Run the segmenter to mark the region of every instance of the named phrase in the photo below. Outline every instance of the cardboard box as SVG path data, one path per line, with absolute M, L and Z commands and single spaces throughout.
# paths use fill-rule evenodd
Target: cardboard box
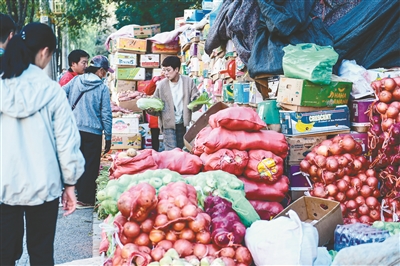
M 203 10 L 189 9 L 185 9 L 184 12 L 184 18 L 186 23 L 192 23 L 201 21 L 204 17 L 207 14 L 211 12 L 211 10 Z
M 185 18 L 183 17 L 176 17 L 175 20 L 174 29 L 177 29 L 186 24 Z
M 289 149 L 289 153 L 287 159 L 290 165 L 295 164 L 299 164 L 312 149 L 321 142 L 326 139 L 327 139 L 327 135 L 320 135 L 322 136 L 312 137 L 286 137 L 286 139 L 288 143 Z
M 115 52 L 128 52 L 141 53 L 145 53 L 147 49 L 147 40 L 138 39 L 126 37 L 118 37 L 112 41 L 112 51 Z
M 117 93 L 124 91 L 130 90 L 135 91 L 137 87 L 137 82 L 132 80 L 117 80 L 116 83 L 114 91 Z
M 117 102 L 118 106 L 132 111 L 133 112 L 144 112 L 139 108 L 137 106 L 137 99 L 132 99 L 134 100 L 127 101 Z
M 349 110 L 347 106 L 343 105 L 342 106 L 338 106 L 333 110 L 326 110 L 315 112 L 303 112 L 287 111 L 279 110 L 282 133 L 291 136 L 308 135 L 325 133 L 329 133 L 333 134 L 338 133 L 346 133 L 350 132 L 350 119 Z
M 137 61 L 137 54 L 130 53 L 126 53 L 116 52 L 113 57 L 113 61 L 112 61 L 115 66 L 121 66 L 136 67 L 138 62 Z
M 369 99 L 365 99 L 351 100 L 349 105 L 350 107 L 350 112 L 351 126 L 357 129 L 358 132 L 367 132 L 370 125 L 368 114 L 364 113 L 369 109 L 369 106 L 377 99 L 371 98 L 367 98 Z
M 144 39 L 152 37 L 157 34 L 161 32 L 161 29 L 160 24 L 154 24 L 152 25 L 134 26 L 133 29 L 133 31 L 135 38 Z
M 147 80 L 143 81 L 137 81 L 137 91 L 142 92 L 144 92 L 144 90 L 151 81 L 152 80 Z
M 153 68 L 152 71 L 152 77 L 159 76 L 161 76 L 162 70 L 161 68 Z
M 112 121 L 112 133 L 127 133 L 134 134 L 139 133 L 139 116 L 133 115 L 131 116 L 125 116 L 117 118 L 113 118 Z
M 190 127 L 184 136 L 184 140 L 185 146 L 191 153 L 194 142 L 194 140 L 197 134 L 205 127 L 209 125 L 208 123 L 209 117 L 210 116 L 216 113 L 221 110 L 228 108 L 228 105 L 225 104 L 221 102 L 217 102 L 217 103 L 210 107 L 204 114 L 200 116 L 196 122 Z
M 400 77 L 400 68 L 398 67 L 395 68 L 387 69 L 384 68 L 370 69 L 367 70 L 368 76 L 368 78 L 370 82 L 387 77 L 393 78 L 396 77 Z
M 274 219 L 285 216 L 288 211 L 292 210 L 296 212 L 302 222 L 311 223 L 317 229 L 319 236 L 319 246 L 322 246 L 334 240 L 334 233 L 335 229 L 338 224 L 343 224 L 343 219 L 339 202 L 329 200 L 315 197 L 303 196 L 291 204 L 281 212 L 281 213 L 274 217 Z
M 140 66 L 146 68 L 158 68 L 160 65 L 160 55 L 158 54 L 145 54 L 140 56 Z
M 180 46 L 178 41 L 175 41 L 170 43 L 164 44 L 159 44 L 153 43 L 151 47 L 151 49 L 152 53 L 159 54 L 170 54 L 177 55 L 180 51 Z
M 329 85 L 322 85 L 316 84 L 304 79 L 288 78 L 281 75 L 278 90 L 277 101 L 281 103 L 301 106 L 320 107 L 332 107 L 340 105 L 346 105 L 348 101 L 352 87 L 352 82 L 345 80 L 334 75 L 332 75 L 331 82 Z
M 299 112 L 308 112 L 324 110 L 332 110 L 335 108 L 333 107 L 314 107 L 302 106 L 287 104 L 282 103 L 278 103 L 281 108 L 285 110 L 287 110 Z
M 116 76 L 118 80 L 145 80 L 145 69 L 143 68 L 124 68 L 118 67 L 116 72 L 117 72 Z
M 116 134 L 112 134 L 111 145 L 111 149 L 115 150 L 116 149 L 127 149 L 132 148 L 137 149 L 137 150 L 142 148 L 142 137 L 140 133 L 133 134 L 129 133 L 118 133 Z

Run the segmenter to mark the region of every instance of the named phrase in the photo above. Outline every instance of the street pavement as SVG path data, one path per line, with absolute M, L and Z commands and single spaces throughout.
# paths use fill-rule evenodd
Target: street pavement
M 62 208 L 59 208 L 59 210 L 54 247 L 54 257 L 56 265 L 100 265 L 100 262 L 97 251 L 100 239 L 100 229 L 98 225 L 102 222 L 97 219 L 96 213 L 93 212 L 93 208 L 83 209 L 78 209 L 71 215 L 64 217 Z M 29 258 L 26 247 L 25 235 L 24 237 L 24 252 L 17 264 L 17 266 L 29 266 Z M 97 257 L 96 264 L 90 264 L 89 261 L 94 259 L 92 257 Z

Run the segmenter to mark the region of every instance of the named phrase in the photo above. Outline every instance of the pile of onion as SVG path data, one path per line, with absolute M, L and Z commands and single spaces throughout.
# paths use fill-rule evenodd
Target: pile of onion
M 377 199 L 381 195 L 378 186 L 378 179 L 374 170 L 368 169 L 369 163 L 365 157 L 361 155 L 362 151 L 361 145 L 350 135 L 338 136 L 332 139 L 324 140 L 310 152 L 300 164 L 300 170 L 305 174 L 309 176 L 313 183 L 313 189 L 309 192 L 312 196 L 334 200 L 340 202 L 345 224 L 359 222 L 370 224 L 380 218 L 380 205 Z

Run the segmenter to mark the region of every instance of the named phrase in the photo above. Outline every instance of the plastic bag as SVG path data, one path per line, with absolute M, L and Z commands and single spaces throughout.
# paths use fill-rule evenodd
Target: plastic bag
M 284 54 L 282 64 L 285 77 L 305 79 L 317 84 L 329 84 L 331 79 L 332 71 L 333 66 L 336 64 L 339 54 L 330 46 L 321 46 L 311 43 L 301 43 L 303 44 L 289 45 L 283 48 L 285 54 Z
M 374 95 L 373 89 L 368 81 L 367 82 L 368 76 L 368 71 L 364 67 L 357 65 L 356 60 L 343 60 L 341 65 L 339 69 L 339 76 L 345 78 L 353 82 L 353 86 L 352 88 L 351 95 L 354 99 L 358 99 L 370 95 Z
M 318 233 L 316 228 L 311 224 L 301 222 L 296 212 L 289 210 L 289 217 L 280 217 L 271 221 L 267 221 L 263 220 L 254 222 L 251 227 L 246 230 L 245 239 L 246 246 L 250 251 L 254 261 L 255 265 L 312 265 L 317 257 L 318 243 Z

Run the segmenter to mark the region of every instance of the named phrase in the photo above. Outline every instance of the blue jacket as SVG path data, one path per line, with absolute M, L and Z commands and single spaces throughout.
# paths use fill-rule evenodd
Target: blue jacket
M 111 109 L 109 89 L 97 75 L 90 73 L 84 73 L 86 74 L 76 76 L 68 83 L 62 87 L 66 93 L 71 106 L 75 103 L 82 91 L 84 93 L 73 112 L 74 113 L 78 128 L 80 131 L 87 132 L 101 136 L 104 130 L 105 140 L 111 140 L 112 128 L 112 113 Z
M 0 203 L 11 205 L 23 205 L 36 206 L 53 200 L 61 196 L 63 184 L 74 185 L 83 173 L 85 161 L 80 150 L 80 137 L 71 108 L 66 99 L 65 94 L 58 83 L 50 79 L 43 70 L 34 65 L 30 65 L 19 77 L 4 80 L 0 78 Z

